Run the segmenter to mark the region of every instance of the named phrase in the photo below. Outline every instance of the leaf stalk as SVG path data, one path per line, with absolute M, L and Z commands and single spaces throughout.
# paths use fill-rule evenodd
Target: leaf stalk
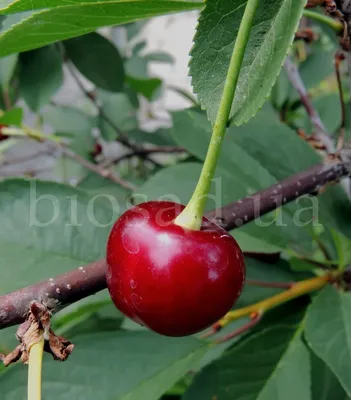
M 236 89 L 245 52 L 250 35 L 255 15 L 259 4 L 259 0 L 248 0 L 234 46 L 226 78 L 220 103 L 213 129 L 212 135 L 204 164 L 195 190 L 189 202 L 180 215 L 176 218 L 175 223 L 189 229 L 200 229 L 207 201 L 207 196 L 210 190 L 212 181 L 222 145 Z
M 324 287 L 328 283 L 335 280 L 336 274 L 331 274 L 329 273 L 299 282 L 292 285 L 291 288 L 283 292 L 246 307 L 231 311 L 219 321 L 219 325 L 223 327 L 236 320 L 251 315 L 262 315 L 266 312 L 276 307 L 305 294 L 311 293 Z

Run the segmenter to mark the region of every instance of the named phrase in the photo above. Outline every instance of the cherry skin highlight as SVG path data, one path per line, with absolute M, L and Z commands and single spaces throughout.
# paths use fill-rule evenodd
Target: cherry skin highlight
M 184 336 L 196 333 L 207 328 L 224 316 L 232 307 L 242 290 L 245 278 L 245 267 L 243 255 L 238 245 L 231 235 L 214 223 L 203 217 L 201 230 L 190 230 L 175 224 L 174 220 L 185 207 L 177 203 L 162 201 L 150 201 L 129 209 L 117 221 L 113 227 L 108 240 L 107 249 L 107 284 L 113 302 L 120 311 L 133 320 L 160 334 L 168 336 Z

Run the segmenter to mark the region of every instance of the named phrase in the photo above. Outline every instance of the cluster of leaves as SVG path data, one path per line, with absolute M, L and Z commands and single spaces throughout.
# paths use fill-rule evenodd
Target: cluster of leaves
M 0 41 L 0 61 L 1 109 L 0 123 L 21 127 L 23 120 L 22 108 L 27 107 L 55 132 L 56 137 L 65 138 L 70 149 L 90 162 L 97 161 L 91 156 L 96 140 L 91 133 L 98 128 L 105 146 L 112 147 L 124 134 L 133 146 L 178 146 L 184 149 L 185 156 L 168 155 L 156 163 L 135 156 L 136 163 L 122 162 L 112 168 L 137 186 L 134 193 L 62 157 L 58 158 L 57 174 L 61 182 L 13 179 L 0 182 L 0 295 L 51 277 L 104 256 L 106 239 L 112 223 L 123 210 L 138 199 L 176 198 L 184 204 L 188 201 L 198 179 L 224 83 L 229 58 L 246 2 L 242 0 L 208 0 L 199 20 L 190 67 L 194 89 L 204 112 L 197 106 L 172 114 L 173 126 L 150 134 L 141 130 L 136 116 L 141 98 L 151 103 L 161 92 L 163 84 L 158 78 L 149 78 L 147 68 L 149 61 L 173 62 L 170 57 L 161 53 L 143 55 L 144 44 L 132 41 L 143 23 L 135 20 L 169 13 L 203 8 L 203 3 L 195 1 L 101 1 L 23 0 L 3 2 Z M 272 311 L 251 331 L 215 347 L 197 337 L 170 339 L 148 332 L 117 313 L 105 291 L 69 307 L 53 318 L 55 332 L 69 337 L 76 345 L 73 356 L 63 365 L 45 357 L 43 378 L 45 399 L 121 399 L 125 400 L 181 398 L 185 400 L 279 399 L 343 399 L 351 397 L 350 294 L 327 286 L 312 299 L 308 295 Z M 323 160 L 313 147 L 296 133 L 297 127 L 311 133 L 312 127 L 299 98 L 281 67 L 293 39 L 305 2 L 301 0 L 265 0 L 260 3 L 245 57 L 225 143 L 216 172 L 209 209 L 237 200 L 267 187 Z M 276 282 L 291 282 L 320 273 L 316 266 L 345 268 L 351 261 L 351 203 L 344 190 L 337 184 L 318 196 L 318 214 L 309 199 L 300 200 L 232 232 L 244 251 L 257 254 L 247 258 L 248 279 Z M 299 42 L 292 47 L 291 55 L 299 65 L 299 71 L 329 132 L 336 133 L 340 123 L 340 106 L 333 73 L 333 55 L 337 48 L 337 38 L 322 26 L 313 25 L 319 39 L 308 45 Z M 55 104 L 51 99 L 62 86 L 68 64 L 94 85 L 93 103 L 82 93 L 82 107 Z M 0 370 L 1 397 L 5 400 L 24 398 L 27 371 L 20 366 Z M 236 307 L 243 307 L 275 294 L 280 290 L 247 286 Z M 99 27 L 123 24 L 127 46 L 119 46 L 95 30 Z M 14 345 L 14 327 L 0 331 L 0 351 L 8 352 Z M 246 323 L 241 320 L 232 323 L 218 334 L 223 335 Z M 298 227 L 294 219 L 297 213 L 307 223 Z M 119 206 L 117 210 L 106 195 L 113 196 Z

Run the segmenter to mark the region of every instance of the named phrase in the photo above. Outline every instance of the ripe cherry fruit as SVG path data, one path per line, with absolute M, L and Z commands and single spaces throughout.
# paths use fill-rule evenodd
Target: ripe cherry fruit
M 0 123 L 0 141 L 2 141 L 8 139 L 9 136 L 2 133 L 2 128 L 7 127 L 7 125 L 1 125 Z
M 245 277 L 245 266 L 242 252 L 233 237 L 220 227 L 204 217 L 200 230 L 187 229 L 174 223 L 175 219 L 185 207 L 174 202 L 150 201 L 139 205 L 126 211 L 115 224 L 110 234 L 107 247 L 107 285 L 114 304 L 120 311 L 133 320 L 161 334 L 169 336 L 185 336 L 204 330 L 225 315 L 231 308 L 241 292 Z

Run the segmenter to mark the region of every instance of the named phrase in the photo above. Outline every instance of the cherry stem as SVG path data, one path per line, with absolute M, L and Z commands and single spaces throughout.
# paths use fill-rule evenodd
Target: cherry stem
M 305 9 L 303 12 L 303 16 L 314 20 L 326 25 L 332 29 L 337 33 L 341 33 L 344 29 L 343 25 L 340 21 L 336 20 L 335 19 L 325 15 L 318 13 L 314 11 L 308 10 Z
M 246 48 L 250 35 L 256 11 L 259 4 L 259 0 L 248 0 L 240 25 L 237 37 L 234 46 L 225 82 L 221 100 L 214 125 L 211 139 L 200 177 L 194 192 L 189 202 L 180 215 L 176 218 L 175 223 L 186 228 L 198 230 L 201 226 L 207 200 L 207 196 L 210 190 L 212 181 L 222 145 L 233 101 Z
M 257 303 L 235 310 L 229 312 L 219 321 L 219 325 L 223 327 L 227 325 L 231 322 L 253 314 L 259 314 L 261 315 L 270 310 L 289 301 L 306 294 L 313 292 L 322 288 L 328 283 L 334 281 L 339 274 L 340 273 L 327 273 L 327 274 L 309 279 L 298 282 L 292 285 L 290 289 L 263 300 Z
M 246 323 L 246 324 L 232 332 L 214 341 L 215 344 L 219 344 L 227 341 L 233 339 L 233 338 L 243 334 L 254 327 L 261 321 L 263 314 L 256 313 L 251 317 L 249 322 Z
M 255 286 L 267 288 L 287 289 L 289 289 L 296 283 L 292 282 L 273 282 L 263 281 L 251 279 L 246 279 L 246 284 L 251 286 Z
M 30 349 L 29 354 L 28 382 L 28 400 L 41 400 L 41 383 L 42 367 L 42 363 L 44 344 L 44 340 L 43 335 L 38 343 L 33 344 Z

